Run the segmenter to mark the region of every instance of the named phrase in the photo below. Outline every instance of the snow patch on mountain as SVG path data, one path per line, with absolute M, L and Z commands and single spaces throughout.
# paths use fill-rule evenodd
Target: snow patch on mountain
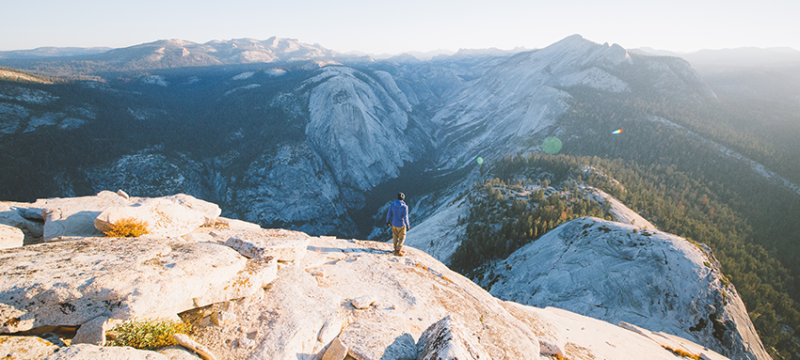
M 272 69 L 268 69 L 264 70 L 265 74 L 276 77 L 285 75 L 287 72 L 286 70 L 278 68 L 270 68 Z
M 769 359 L 755 331 L 739 295 L 723 276 L 708 247 L 690 242 L 677 236 L 660 232 L 641 231 L 638 227 L 594 218 L 580 218 L 561 225 L 541 238 L 519 249 L 504 260 L 497 262 L 479 282 L 494 295 L 502 299 L 539 307 L 552 306 L 613 323 L 623 321 L 654 331 L 661 331 L 682 337 L 706 346 L 732 358 L 741 359 Z
M 145 76 L 141 78 L 141 81 L 146 84 L 155 85 L 161 86 L 164 87 L 168 86 L 169 84 L 165 79 L 163 76 L 157 75 L 148 75 L 150 76 Z
M 261 87 L 261 85 L 259 84 L 250 84 L 248 85 L 247 85 L 235 88 L 226 92 L 225 92 L 224 96 L 227 96 L 235 92 L 243 90 L 247 90 Z
M 154 119 L 161 115 L 167 114 L 166 110 L 156 109 L 136 109 L 128 108 L 128 113 L 134 118 L 138 120 L 142 121 L 150 119 Z
M 250 71 L 248 72 L 244 72 L 235 76 L 230 79 L 232 80 L 242 80 L 250 78 L 256 73 L 251 71 Z
M 52 113 L 48 112 L 40 116 L 34 117 L 31 118 L 26 129 L 23 131 L 26 133 L 35 131 L 37 127 L 44 126 L 53 126 L 57 124 L 58 120 L 64 118 L 66 114 L 62 113 Z
M 7 100 L 12 100 L 34 104 L 48 104 L 60 98 L 42 90 L 27 88 L 16 86 L 0 87 L 0 99 Z
M 7 134 L 14 134 L 18 129 L 22 120 L 30 116 L 30 111 L 26 108 L 20 105 L 4 103 L 0 103 L 0 135 Z
M 68 130 L 71 129 L 76 129 L 86 124 L 87 122 L 88 121 L 82 119 L 69 117 L 62 120 L 59 126 L 62 129 Z

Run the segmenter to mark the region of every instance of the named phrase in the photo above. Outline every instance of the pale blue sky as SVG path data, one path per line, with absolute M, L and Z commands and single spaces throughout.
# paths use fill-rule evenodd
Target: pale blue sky
M 182 39 L 201 43 L 216 39 L 287 37 L 342 52 L 355 50 L 377 54 L 446 49 L 498 47 L 508 49 L 518 46 L 541 48 L 572 34 L 578 34 L 598 43 L 617 43 L 627 48 L 650 47 L 675 51 L 690 51 L 751 46 L 760 47 L 791 47 L 800 51 L 800 0 L 725 1 L 685 0 L 666 1 L 628 0 L 600 1 L 568 0 L 529 1 L 497 0 L 492 1 L 450 0 L 363 1 L 359 0 L 209 1 L 140 0 L 123 2 L 111 0 L 4 0 L 0 8 L 0 50 L 30 49 L 43 46 L 122 47 L 163 39 Z

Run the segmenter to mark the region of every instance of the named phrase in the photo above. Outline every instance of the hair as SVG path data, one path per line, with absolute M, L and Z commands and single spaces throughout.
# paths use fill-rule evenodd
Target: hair
M 397 195 L 397 199 L 400 200 L 404 200 L 405 196 L 402 192 L 399 192 Z

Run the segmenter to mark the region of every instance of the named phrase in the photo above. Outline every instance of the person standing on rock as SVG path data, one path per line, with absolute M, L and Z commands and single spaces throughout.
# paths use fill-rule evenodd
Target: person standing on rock
M 397 256 L 402 256 L 406 253 L 402 249 L 406 234 L 410 229 L 408 214 L 408 207 L 404 201 L 405 195 L 402 193 L 398 193 L 397 198 L 389 207 L 386 219 L 387 227 L 391 227 L 394 247 L 394 254 Z

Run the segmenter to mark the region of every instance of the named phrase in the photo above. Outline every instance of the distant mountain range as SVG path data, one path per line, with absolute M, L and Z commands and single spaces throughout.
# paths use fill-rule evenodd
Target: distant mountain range
M 0 59 L 0 86 L 0 168 L 14 170 L 0 172 L 0 199 L 28 201 L 43 197 L 87 195 L 120 188 L 135 197 L 185 193 L 220 204 L 225 216 L 247 220 L 264 226 L 297 229 L 308 233 L 386 240 L 385 207 L 398 191 L 406 192 L 411 207 L 412 237 L 447 255 L 458 253 L 468 233 L 477 236 L 474 224 L 464 224 L 467 216 L 482 216 L 483 229 L 496 240 L 488 250 L 500 258 L 477 257 L 470 267 L 488 269 L 535 236 L 513 237 L 500 230 L 522 227 L 527 218 L 514 222 L 509 213 L 527 204 L 497 197 L 496 189 L 487 195 L 497 207 L 488 212 L 465 201 L 466 194 L 482 191 L 487 181 L 507 181 L 507 187 L 523 191 L 539 181 L 552 202 L 540 205 L 548 219 L 536 229 L 538 236 L 571 216 L 567 208 L 599 203 L 591 198 L 557 200 L 591 180 L 621 185 L 617 197 L 656 226 L 710 245 L 751 312 L 768 350 L 796 351 L 794 337 L 782 328 L 800 329 L 800 316 L 791 300 L 800 298 L 793 275 L 800 274 L 800 264 L 792 260 L 796 242 L 800 172 L 796 105 L 788 97 L 777 103 L 749 94 L 754 82 L 725 75 L 711 83 L 689 61 L 671 56 L 643 55 L 615 45 L 597 44 L 576 34 L 542 49 L 463 51 L 422 61 L 410 55 L 381 59 L 339 53 L 290 39 L 216 41 L 202 44 L 178 40 L 166 40 L 98 53 L 75 56 Z M 511 171 L 501 170 L 541 152 L 558 153 L 550 160 Z M 591 161 L 601 164 L 595 172 L 573 171 Z M 558 150 L 543 145 L 558 142 Z M 633 228 L 618 233 L 626 238 Z
M 104 47 L 93 47 L 89 48 L 71 47 L 41 47 L 35 49 L 27 50 L 0 51 L 0 59 L 36 59 L 56 57 L 68 57 L 93 55 L 103 53 L 112 50 L 112 48 Z
M 710 50 L 706 49 L 690 53 L 681 53 L 664 50 L 657 50 L 652 48 L 644 47 L 642 48 L 632 49 L 631 52 L 647 55 L 668 56 L 680 57 L 687 60 L 694 66 L 725 66 L 748 67 L 777 66 L 782 66 L 800 63 L 800 51 L 786 47 L 765 48 L 747 47 L 728 49 Z

